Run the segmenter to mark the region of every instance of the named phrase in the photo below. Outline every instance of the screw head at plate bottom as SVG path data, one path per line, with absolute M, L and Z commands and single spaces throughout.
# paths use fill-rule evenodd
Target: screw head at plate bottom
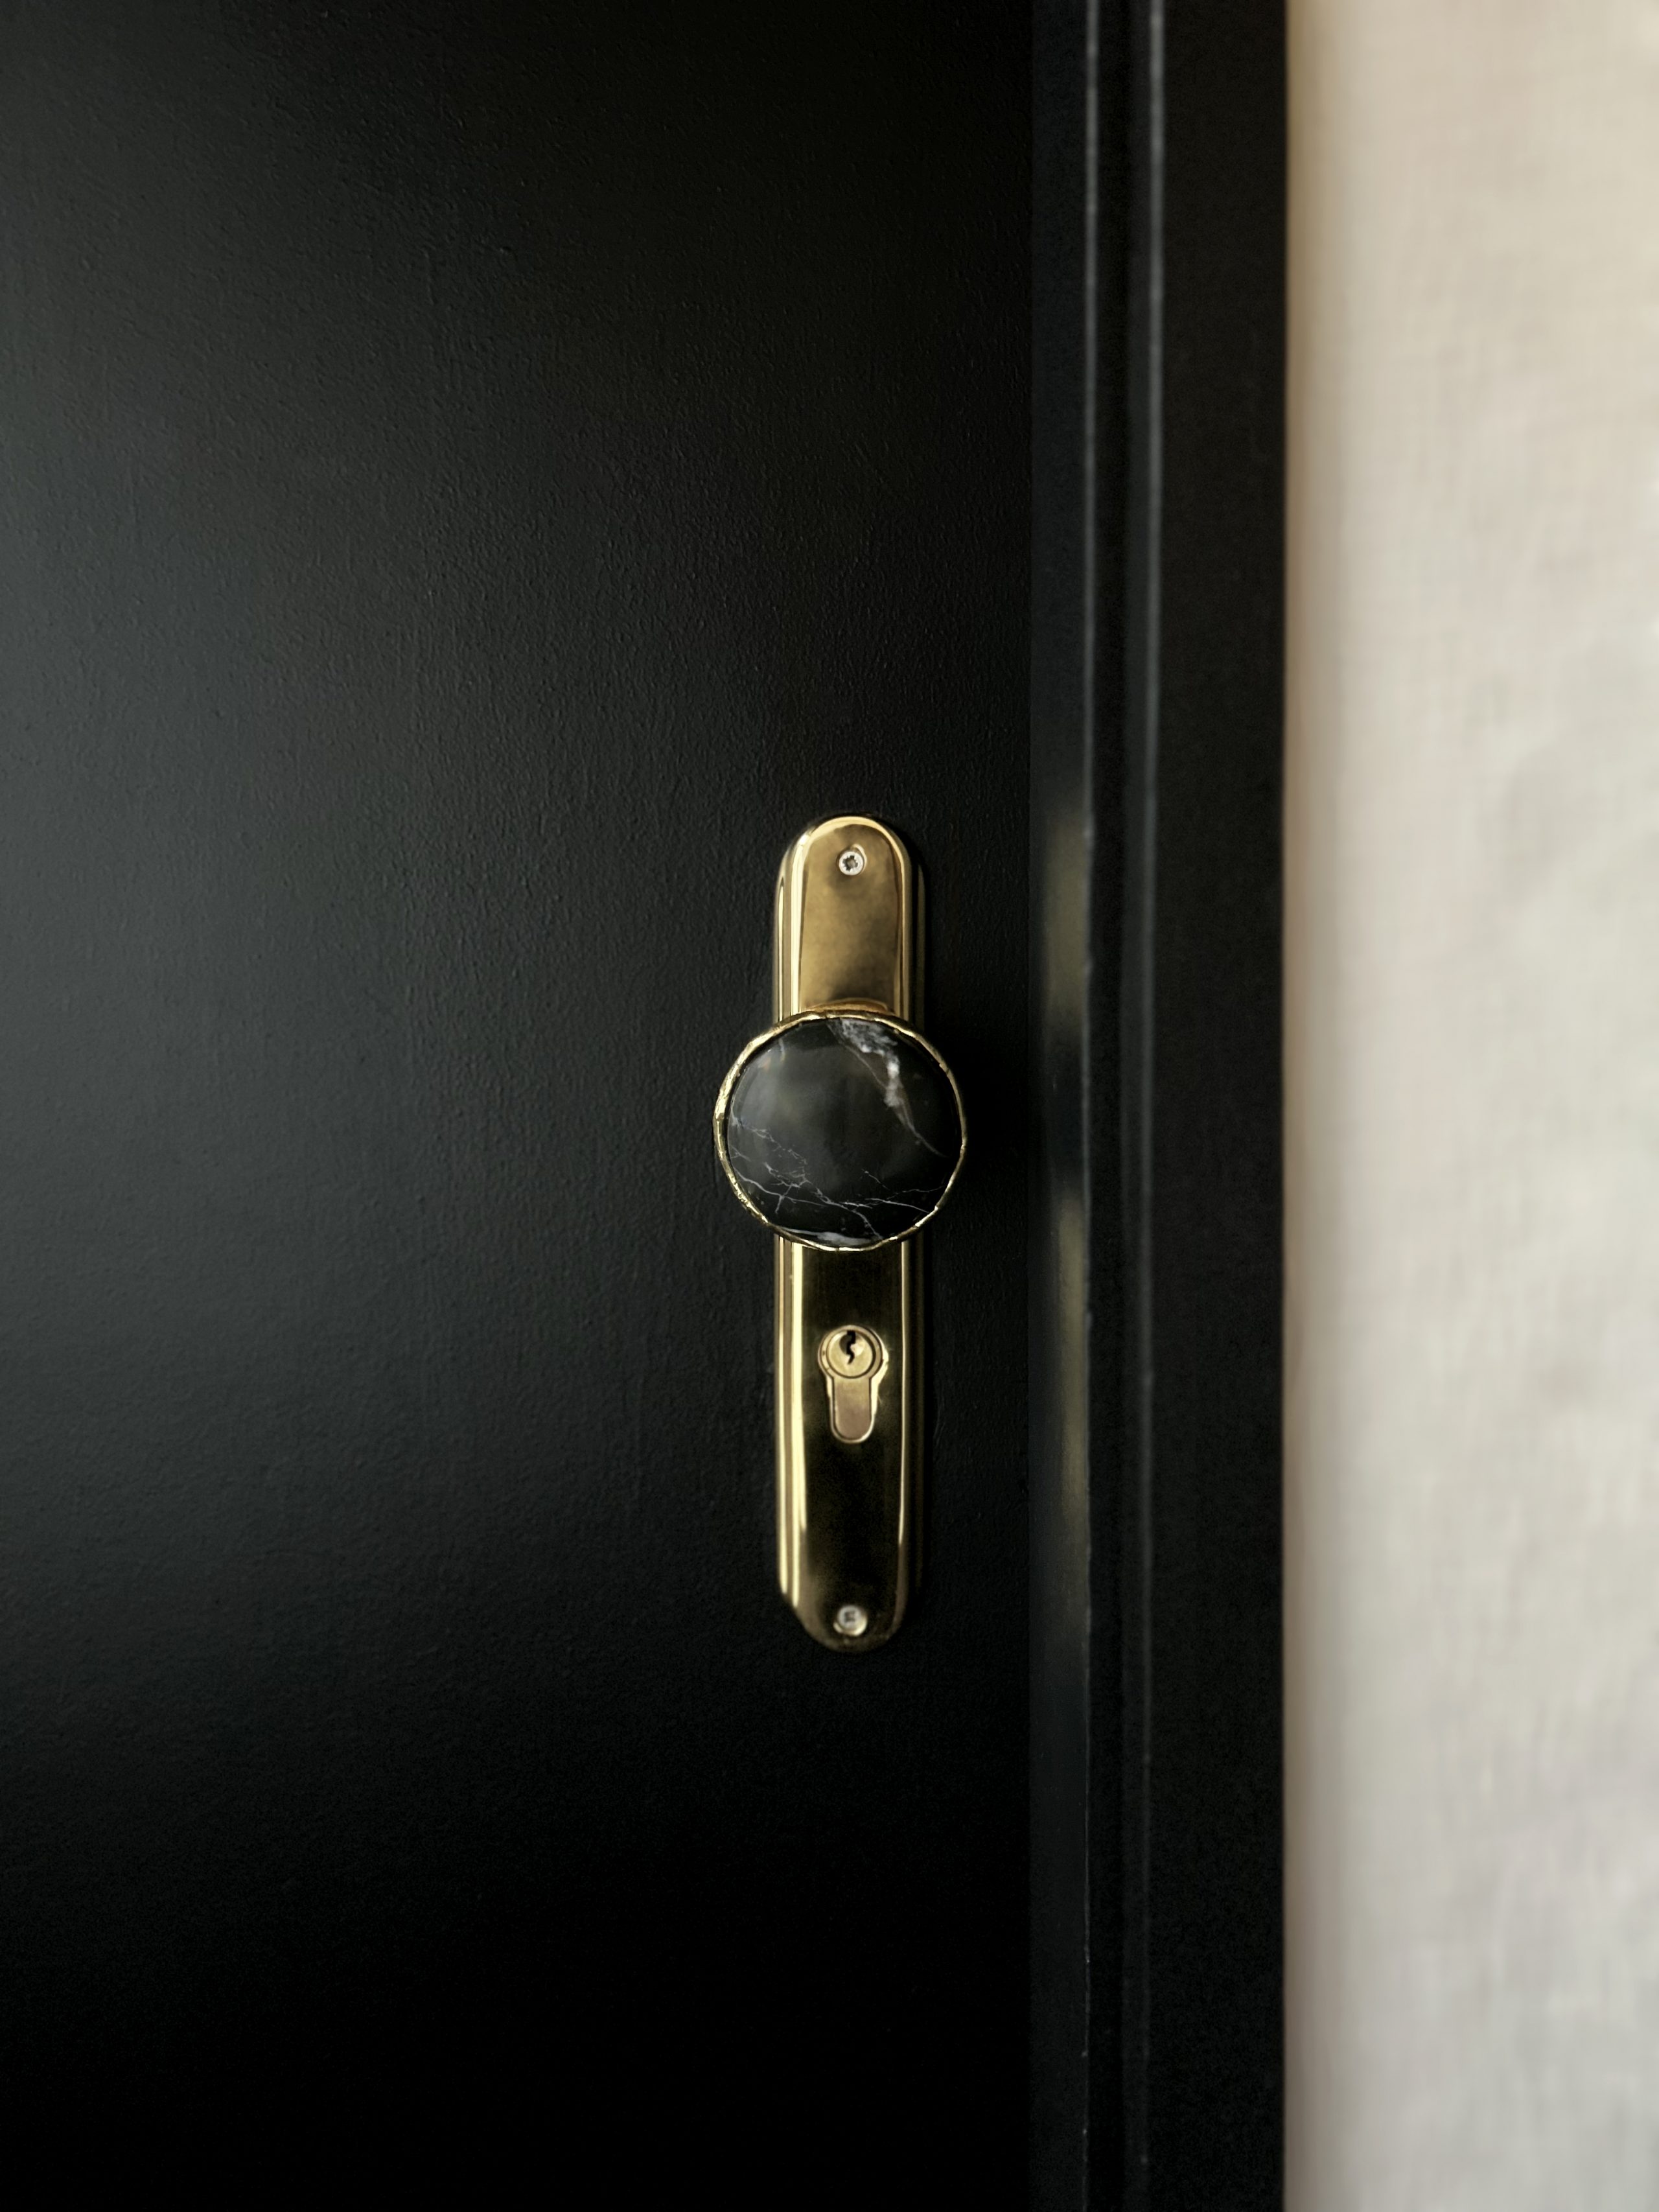
M 834 1615 L 833 1625 L 839 1634 L 850 1638 L 855 1638 L 863 1635 L 868 1627 L 868 1615 L 865 1608 L 854 1602 L 840 1606 Z

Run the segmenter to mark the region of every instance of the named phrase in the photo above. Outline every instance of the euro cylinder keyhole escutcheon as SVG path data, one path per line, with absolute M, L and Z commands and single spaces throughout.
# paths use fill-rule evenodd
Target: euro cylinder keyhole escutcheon
M 824 1374 L 830 1398 L 831 1431 L 841 1442 L 862 1444 L 874 1427 L 880 1382 L 886 1363 L 885 1348 L 869 1330 L 845 1326 L 828 1332 L 819 1346 L 818 1363 Z

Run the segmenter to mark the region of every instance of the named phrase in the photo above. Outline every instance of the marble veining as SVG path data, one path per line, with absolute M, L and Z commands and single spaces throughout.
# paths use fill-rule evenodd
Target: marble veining
M 954 1088 L 937 1058 L 912 1037 L 874 1016 L 824 1015 L 794 1024 L 762 1047 L 742 1068 L 727 1102 L 723 1133 L 730 1171 L 750 1203 L 775 1227 L 825 1247 L 860 1248 L 887 1242 L 920 1225 L 942 1200 L 961 1158 L 964 1133 Z

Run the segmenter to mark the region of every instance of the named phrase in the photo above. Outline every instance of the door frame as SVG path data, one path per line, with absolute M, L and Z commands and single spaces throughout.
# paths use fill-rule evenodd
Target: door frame
M 1034 561 L 1032 678 L 1033 1248 L 1031 1342 L 1033 2202 L 1040 2211 L 1231 2212 L 1283 2202 L 1280 1026 L 1285 128 L 1284 0 L 1039 0 L 1034 14 Z

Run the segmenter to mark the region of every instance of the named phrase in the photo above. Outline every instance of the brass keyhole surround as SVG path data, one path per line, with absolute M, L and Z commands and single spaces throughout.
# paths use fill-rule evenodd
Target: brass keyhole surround
M 817 1356 L 829 1390 L 830 1431 L 840 1443 L 854 1445 L 865 1443 L 875 1427 L 881 1374 L 886 1364 L 885 1347 L 873 1333 L 854 1327 L 838 1327 L 826 1333 L 820 1343 Z

